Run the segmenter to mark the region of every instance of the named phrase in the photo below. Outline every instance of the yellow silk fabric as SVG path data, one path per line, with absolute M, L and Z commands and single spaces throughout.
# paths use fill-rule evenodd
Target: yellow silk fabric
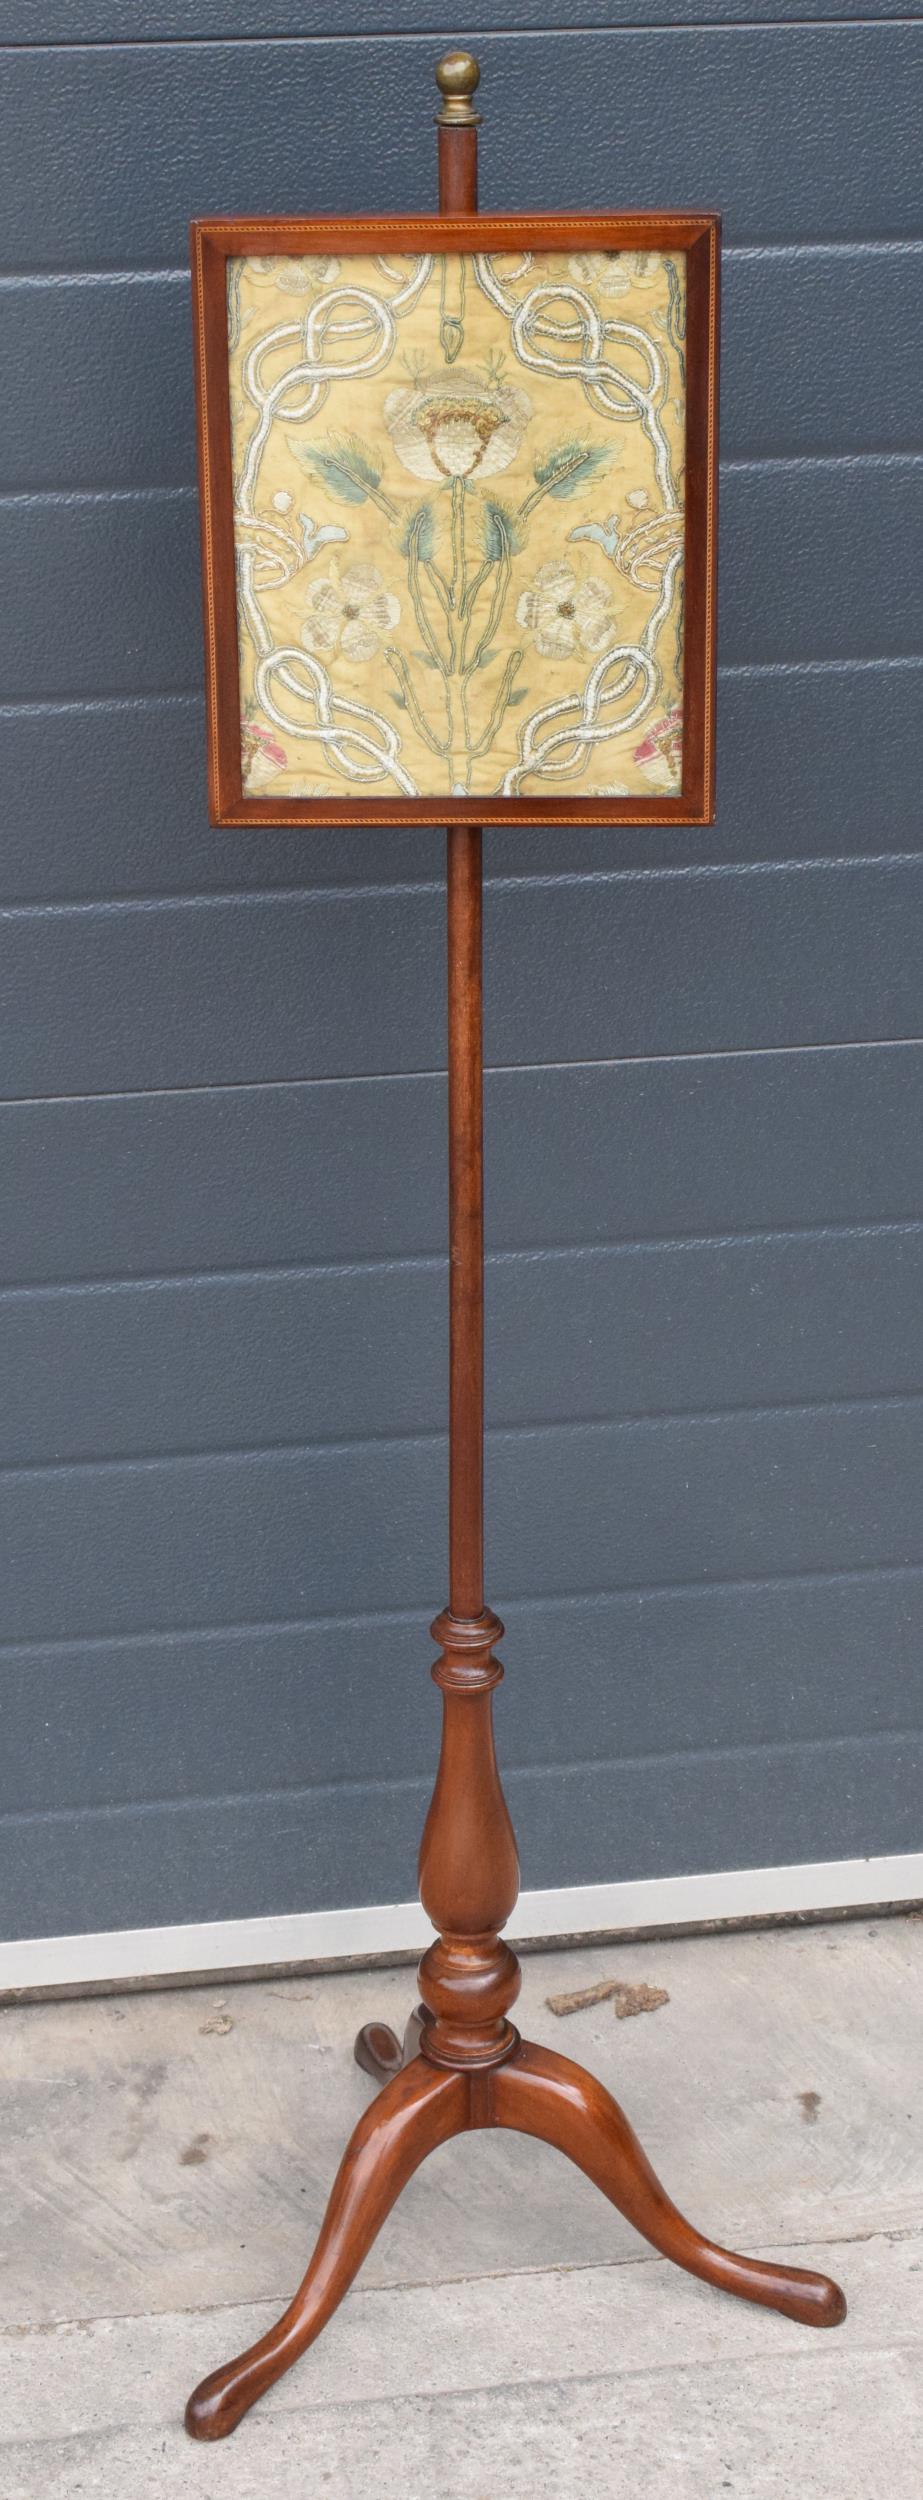
M 244 790 L 252 795 L 374 798 L 464 791 L 571 800 L 618 792 L 650 799 L 679 790 L 681 768 L 685 265 L 683 255 L 588 252 L 494 255 L 483 283 L 470 255 L 435 256 L 429 269 L 409 258 L 251 259 L 229 263 L 228 293 Z

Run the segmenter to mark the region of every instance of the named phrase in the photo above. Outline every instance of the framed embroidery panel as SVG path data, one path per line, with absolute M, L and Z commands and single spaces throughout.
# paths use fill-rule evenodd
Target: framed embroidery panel
M 707 214 L 624 217 L 456 216 L 373 220 L 202 221 L 192 227 L 211 808 L 216 824 L 639 821 L 705 823 L 713 816 L 719 220 Z

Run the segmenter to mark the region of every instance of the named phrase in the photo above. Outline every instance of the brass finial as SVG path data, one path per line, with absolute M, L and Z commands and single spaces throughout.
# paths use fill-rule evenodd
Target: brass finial
M 435 72 L 436 81 L 443 99 L 442 108 L 435 118 L 442 125 L 473 125 L 480 122 L 481 116 L 473 109 L 472 98 L 480 80 L 480 65 L 472 54 L 458 50 L 447 53 L 438 63 Z

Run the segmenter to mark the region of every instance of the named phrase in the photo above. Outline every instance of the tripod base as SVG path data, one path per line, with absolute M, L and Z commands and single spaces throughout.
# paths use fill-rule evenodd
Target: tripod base
M 501 2126 L 536 2136 L 568 2154 L 658 2252 L 716 2287 L 815 2327 L 836 2326 L 846 2314 L 845 2296 L 835 2283 L 821 2274 L 733 2254 L 702 2237 L 671 2202 L 654 2174 L 626 2118 L 613 2098 L 579 2066 L 554 2052 L 517 2040 L 505 2062 L 466 2072 L 438 2066 L 421 2053 L 392 2069 L 402 2055 L 395 2037 L 384 2025 L 370 2025 L 358 2037 L 356 2055 L 366 2070 L 379 2071 L 382 2046 L 393 2063 L 390 2078 L 354 2131 L 338 2173 L 316 2247 L 302 2285 L 279 2322 L 249 2350 L 205 2379 L 188 2401 L 185 2420 L 191 2437 L 215 2441 L 230 2433 L 253 2403 L 282 2375 L 318 2335 L 347 2290 L 401 2189 L 431 2150 L 471 2127 Z

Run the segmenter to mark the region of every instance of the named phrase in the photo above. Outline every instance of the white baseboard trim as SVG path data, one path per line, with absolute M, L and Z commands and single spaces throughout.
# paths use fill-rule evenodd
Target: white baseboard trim
M 311 1967 L 402 1958 L 424 1950 L 433 1932 L 418 1901 L 255 1918 L 0 1942 L 0 1998 L 23 1992 L 89 1988 L 267 1970 L 284 1966 Z M 923 1899 L 923 1852 L 914 1854 L 725 1871 L 523 1893 L 506 1931 L 518 1943 L 605 1936 L 828 1911 L 885 1907 Z

